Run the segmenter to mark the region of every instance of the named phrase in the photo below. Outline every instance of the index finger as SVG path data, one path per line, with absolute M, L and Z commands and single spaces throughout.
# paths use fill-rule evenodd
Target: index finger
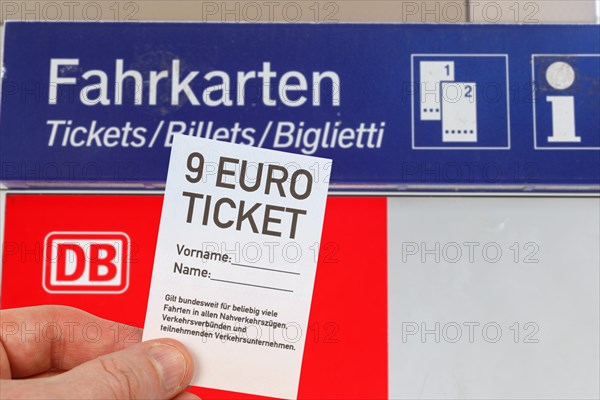
M 67 370 L 101 355 L 121 350 L 130 345 L 141 341 L 141 329 L 102 319 L 78 309 L 65 306 L 37 306 L 4 310 L 0 310 L 0 343 L 4 348 L 9 366 L 3 361 L 0 366 L 0 378 L 18 378 L 31 376 L 55 369 Z

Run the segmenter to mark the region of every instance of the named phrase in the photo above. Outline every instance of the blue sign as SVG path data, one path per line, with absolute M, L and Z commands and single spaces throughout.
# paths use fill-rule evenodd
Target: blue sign
M 9 187 L 161 187 L 165 180 L 173 135 L 184 134 L 254 146 L 334 159 L 329 178 L 332 190 L 425 190 L 598 191 L 600 187 L 600 25 L 285 24 L 121 23 L 35 23 L 9 22 L 5 24 L 0 131 L 0 182 Z

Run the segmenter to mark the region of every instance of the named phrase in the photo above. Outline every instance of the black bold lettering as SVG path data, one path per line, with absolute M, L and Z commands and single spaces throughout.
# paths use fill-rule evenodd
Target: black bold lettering
M 195 200 L 197 199 L 201 199 L 204 197 L 202 194 L 191 192 L 184 191 L 183 190 L 182 195 L 186 197 L 189 197 L 188 209 L 186 221 L 187 223 L 191 223 L 193 215 Z
M 228 228 L 233 225 L 234 221 L 230 220 L 226 222 L 222 222 L 219 218 L 219 215 L 221 207 L 226 202 L 231 208 L 235 209 L 236 207 L 235 203 L 232 199 L 228 198 L 221 198 L 215 202 L 215 206 L 213 218 L 215 225 L 223 229 Z
M 313 182 L 312 175 L 306 170 L 302 169 L 298 169 L 292 174 L 291 179 L 290 188 L 290 192 L 295 199 L 299 200 L 303 200 L 309 197 L 312 191 L 312 186 Z M 299 194 L 296 187 L 298 180 L 302 174 L 307 178 L 307 184 L 305 190 L 303 194 Z
M 265 194 L 270 194 L 271 187 L 272 183 L 275 183 L 281 197 L 286 197 L 285 192 L 283 188 L 283 183 L 288 179 L 288 173 L 287 169 L 281 166 L 275 165 L 268 165 L 268 172 L 266 182 L 266 189 Z M 274 171 L 279 171 L 283 174 L 278 178 L 274 176 Z
M 227 157 L 221 157 L 219 161 L 218 171 L 217 176 L 216 182 L 216 186 L 224 188 L 235 189 L 235 184 L 232 184 L 224 182 L 224 175 L 231 176 L 235 176 L 235 171 L 231 170 L 225 169 L 225 164 L 228 163 L 238 164 L 240 160 L 236 159 Z

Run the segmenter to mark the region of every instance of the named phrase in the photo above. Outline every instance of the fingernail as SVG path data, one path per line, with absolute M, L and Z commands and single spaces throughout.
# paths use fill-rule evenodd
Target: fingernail
M 178 349 L 173 346 L 164 344 L 156 344 L 149 348 L 148 353 L 154 361 L 160 376 L 164 389 L 169 392 L 179 388 L 186 372 L 186 361 L 183 355 Z

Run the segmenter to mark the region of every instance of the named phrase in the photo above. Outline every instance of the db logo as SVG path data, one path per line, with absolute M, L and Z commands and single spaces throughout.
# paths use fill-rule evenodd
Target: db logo
M 127 289 L 129 281 L 129 262 L 130 242 L 129 238 L 125 233 L 117 232 L 52 232 L 46 236 L 44 246 L 43 288 L 50 293 L 122 293 Z

